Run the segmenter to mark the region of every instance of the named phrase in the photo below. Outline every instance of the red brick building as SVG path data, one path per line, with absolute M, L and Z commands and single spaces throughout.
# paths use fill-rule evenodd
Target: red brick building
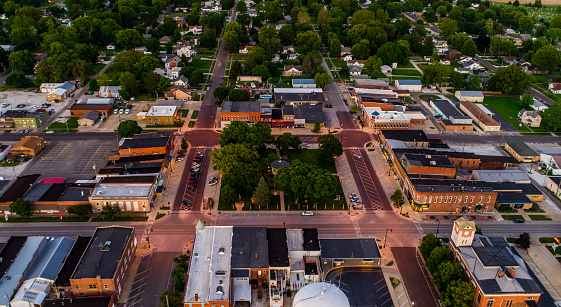
M 465 277 L 475 288 L 473 306 L 480 307 L 505 306 L 509 307 L 524 306 L 536 306 L 542 293 L 537 281 L 533 279 L 525 262 L 502 237 L 487 237 L 475 234 L 476 229 L 475 222 L 460 218 L 454 222 L 450 244 L 454 260 L 459 262 L 464 269 Z

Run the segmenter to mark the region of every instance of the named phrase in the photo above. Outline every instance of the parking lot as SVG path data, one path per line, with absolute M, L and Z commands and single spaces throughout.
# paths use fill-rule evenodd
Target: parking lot
M 344 150 L 346 156 L 355 179 L 359 178 L 361 179 L 356 181 L 359 193 L 362 197 L 362 201 L 365 209 L 374 210 L 393 210 L 385 197 L 384 193 L 376 173 L 372 167 L 369 159 L 364 150 L 352 149 L 350 150 Z
M 47 102 L 47 94 L 39 92 L 35 93 L 31 90 L 9 90 L 4 92 L 0 92 L 0 106 L 7 102 L 9 105 L 5 107 L 1 107 L 1 114 L 8 110 L 25 110 L 32 111 L 43 108 L 47 110 L 53 109 L 57 112 L 65 108 L 65 103 L 63 102 L 58 103 L 52 102 Z M 48 107 L 42 107 L 43 103 L 47 103 L 52 104 Z M 16 107 L 19 105 L 26 105 L 22 107 Z
M 345 267 L 331 270 L 326 277 L 326 281 L 336 285 L 346 294 L 351 307 L 360 306 L 366 306 L 389 307 L 393 306 L 393 302 L 390 294 L 381 268 L 377 267 L 368 268 L 364 267 Z
M 98 168 L 105 166 L 109 152 L 116 149 L 116 141 L 85 140 L 83 141 L 68 141 L 48 144 L 46 150 L 37 157 L 33 159 L 23 173 L 24 175 L 33 174 L 40 174 L 51 177 L 65 177 L 70 180 L 87 179 L 91 179 L 95 176 L 94 165 Z

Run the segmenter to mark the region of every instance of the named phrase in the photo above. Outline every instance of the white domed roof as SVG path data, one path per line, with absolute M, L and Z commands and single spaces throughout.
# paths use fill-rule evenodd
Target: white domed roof
M 319 306 L 324 307 L 349 307 L 350 305 L 348 299 L 342 290 L 341 290 L 336 286 L 332 284 L 323 282 L 315 282 L 317 283 L 312 283 L 305 286 L 298 291 L 294 297 L 292 307 L 315 307 Z

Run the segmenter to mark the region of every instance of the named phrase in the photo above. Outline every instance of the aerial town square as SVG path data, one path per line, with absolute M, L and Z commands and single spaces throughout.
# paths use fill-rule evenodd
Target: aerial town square
M 0 287 L 0 307 L 550 307 L 561 306 L 561 0 L 202 0 L 3 0 L 0 7 Z

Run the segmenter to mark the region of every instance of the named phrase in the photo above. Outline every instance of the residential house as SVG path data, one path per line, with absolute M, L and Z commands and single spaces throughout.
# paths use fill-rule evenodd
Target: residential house
M 179 109 L 175 106 L 152 106 L 149 110 L 146 115 L 146 125 L 149 126 L 168 125 L 170 126 L 175 124 L 175 121 L 179 119 L 178 113 Z
M 547 70 L 541 71 L 536 68 L 538 67 L 536 67 L 531 64 L 527 62 L 525 63 L 520 64 L 520 67 L 523 69 L 521 70 L 527 74 L 540 74 L 538 75 L 544 74 L 548 74 L 549 72 L 549 70 Z
M 170 90 L 165 93 L 165 96 L 167 100 L 184 100 L 188 101 L 193 99 L 192 98 L 191 91 L 188 91 L 186 86 L 181 86 L 173 85 Z
M 393 70 L 390 66 L 386 65 L 382 65 L 381 67 L 381 71 L 385 76 L 386 74 L 386 76 L 391 74 Z
M 10 153 L 15 154 L 21 154 L 29 156 L 35 156 L 45 148 L 47 143 L 41 138 L 34 136 L 26 136 L 21 139 L 18 143 L 13 146 Z
M 469 60 L 461 63 L 462 67 L 462 68 L 471 70 L 480 69 L 482 68 L 480 64 L 479 63 L 472 60 Z
M 88 111 L 83 114 L 82 114 L 78 120 L 78 124 L 81 126 L 92 126 L 96 124 L 99 120 L 100 118 L 99 113 L 98 113 L 94 111 Z
M 238 52 L 242 54 L 247 54 L 249 50 L 248 50 L 247 46 L 241 46 L 240 45 L 239 50 Z
M 477 234 L 475 222 L 469 221 L 462 217 L 454 222 L 449 246 L 452 251 L 453 259 L 460 263 L 469 281 L 475 288 L 473 300 L 473 306 L 477 307 L 498 306 L 537 306 L 542 292 L 539 284 L 525 262 L 508 242 L 502 237 L 488 237 Z
M 302 70 L 301 66 L 289 65 L 285 65 L 283 70 L 282 75 L 286 77 L 298 77 L 302 75 Z
M 184 75 L 180 75 L 177 79 L 172 82 L 172 84 L 178 86 L 183 87 L 187 87 L 189 86 L 188 79 Z
M 282 53 L 284 54 L 293 53 L 295 52 L 294 48 L 295 47 L 291 45 L 289 46 L 283 46 L 282 49 Z
M 189 26 L 189 32 L 190 32 L 195 35 L 201 35 L 203 32 L 203 27 L 201 26 Z
M 541 123 L 542 118 L 539 111 L 536 110 L 530 111 L 523 109 L 522 109 L 519 113 L 517 118 L 524 124 L 531 127 L 539 127 Z
M 484 96 L 482 92 L 480 91 L 456 91 L 455 94 L 456 98 L 457 98 L 461 101 L 482 102 L 484 101 Z
M 351 61 L 347 61 L 347 65 L 350 69 L 351 66 L 361 67 L 361 69 L 364 65 L 364 60 L 349 60 Z
M 437 26 L 425 26 L 425 28 L 429 33 L 430 35 L 435 36 L 440 36 L 440 31 Z M 407 18 L 407 15 L 406 16 Z
M 190 58 L 196 55 L 197 53 L 195 46 L 189 42 L 188 42 L 184 44 L 178 44 L 176 48 L 176 55 L 180 57 L 185 56 L 189 58 Z
M 103 51 L 98 51 L 98 63 L 101 63 L 104 59 L 106 57 L 106 53 Z
M 70 279 L 70 282 L 74 296 L 80 297 L 85 296 L 112 296 L 117 300 L 120 298 L 124 284 L 131 266 L 135 257 L 135 249 L 137 241 L 134 232 L 134 228 L 121 226 L 110 226 L 106 227 L 98 227 L 89 243 L 89 244 Z
M 361 75 L 362 71 L 362 67 L 361 66 L 357 66 L 354 65 L 350 66 L 349 67 L 349 74 L 352 76 L 356 76 Z
M 395 87 L 399 90 L 407 90 L 411 92 L 420 92 L 422 89 L 422 84 L 420 80 L 396 80 L 395 83 Z
M 473 59 L 471 56 L 463 55 L 462 55 L 458 58 L 458 62 L 463 64 L 464 63 L 470 61 L 474 60 Z
M 505 64 L 514 65 L 518 64 L 517 57 L 513 56 L 504 56 L 503 59 Z
M 314 79 L 292 79 L 292 87 L 295 88 L 317 88 L 317 86 L 315 83 Z
M 435 43 L 435 48 L 436 48 L 439 55 L 445 55 L 448 51 L 449 47 L 446 41 L 444 40 L 437 40 Z
M 173 41 L 171 37 L 169 36 L 164 36 L 159 39 L 160 46 L 161 45 L 166 45 L 167 43 L 171 43 Z
M 352 61 L 353 59 L 353 57 L 351 53 L 346 53 L 341 56 L 341 60 L 342 60 L 346 62 Z
M 444 65 L 449 65 L 451 64 L 450 60 L 446 58 L 441 58 L 439 62 Z
M 552 93 L 557 94 L 561 94 L 561 83 L 550 83 L 548 87 L 548 88 Z
M 148 51 L 146 46 L 137 46 L 139 47 L 135 47 L 134 50 L 145 55 L 148 55 L 153 54 L 149 51 Z
M 178 22 L 182 22 L 184 21 L 186 16 L 185 15 L 177 14 L 169 14 L 171 15 L 167 15 L 172 18 L 176 21 Z
M 119 91 L 121 90 L 121 86 L 101 86 L 99 91 L 98 96 L 104 98 L 112 98 L 119 99 L 120 97 Z
M 107 45 L 106 48 L 108 50 L 114 50 L 116 49 L 116 45 L 115 43 L 111 43 Z
M 539 154 L 537 153 L 530 147 L 524 142 L 519 140 L 510 140 L 505 143 L 504 149 L 520 162 L 535 162 L 539 161 Z
M 275 54 L 272 60 L 270 61 L 274 63 L 281 61 L 280 60 L 280 56 L 279 54 Z
M 300 55 L 299 53 L 291 53 L 290 55 L 289 53 L 288 60 L 297 60 Z

